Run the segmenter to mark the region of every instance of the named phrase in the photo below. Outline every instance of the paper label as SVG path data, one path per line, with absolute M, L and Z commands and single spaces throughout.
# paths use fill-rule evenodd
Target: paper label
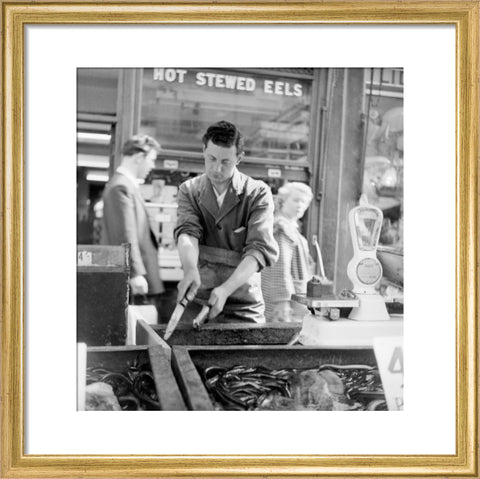
M 281 169 L 273 168 L 269 168 L 267 171 L 268 177 L 273 178 L 280 178 L 282 175 Z
M 164 169 L 173 170 L 177 170 L 179 165 L 178 160 L 165 160 L 164 159 L 163 164 Z
M 374 339 L 374 350 L 381 378 L 389 411 L 396 411 L 403 410 L 403 388 L 404 382 L 403 343 L 402 338 L 396 337 L 379 337 Z

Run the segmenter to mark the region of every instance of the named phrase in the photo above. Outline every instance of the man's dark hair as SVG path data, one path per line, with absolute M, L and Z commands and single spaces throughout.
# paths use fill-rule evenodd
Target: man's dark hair
M 148 135 L 135 135 L 127 140 L 124 144 L 122 148 L 122 154 L 125 156 L 131 156 L 139 152 L 147 153 L 153 149 L 158 153 L 160 149 L 160 145 L 155 139 Z
M 208 128 L 202 139 L 205 148 L 210 140 L 216 145 L 228 148 L 235 145 L 238 154 L 243 153 L 244 143 L 244 137 L 234 124 L 227 121 L 219 121 Z

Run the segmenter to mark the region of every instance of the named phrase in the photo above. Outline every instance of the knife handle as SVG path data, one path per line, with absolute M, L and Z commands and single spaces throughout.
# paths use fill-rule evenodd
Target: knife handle
M 201 310 L 199 314 L 197 315 L 193 321 L 193 325 L 194 329 L 199 329 L 207 320 L 208 315 L 210 311 L 210 306 L 208 305 L 204 305 Z
M 181 301 L 176 304 L 179 304 L 185 308 L 187 307 L 189 301 L 188 300 L 185 296 Z

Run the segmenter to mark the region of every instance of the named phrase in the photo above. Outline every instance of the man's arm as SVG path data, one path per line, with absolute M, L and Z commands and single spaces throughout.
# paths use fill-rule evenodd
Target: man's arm
M 272 195 L 270 189 L 263 183 L 259 182 L 250 198 L 252 205 L 247 224 L 247 234 L 245 244 L 243 251 L 243 258 L 249 255 L 256 258 L 261 270 L 266 266 L 270 266 L 277 261 L 279 253 L 278 246 L 273 235 L 273 229 L 274 207 Z
M 209 314 L 209 318 L 212 319 L 222 312 L 227 298 L 236 290 L 248 281 L 251 276 L 259 270 L 260 266 L 255 256 L 247 255 L 242 260 L 231 275 L 223 284 L 212 290 L 209 300 L 209 305 L 211 306 L 211 310 Z
M 177 245 L 184 275 L 183 279 L 179 283 L 177 288 L 178 290 L 177 301 L 181 301 L 185 297 L 190 301 L 193 299 L 201 283 L 198 267 L 199 249 L 199 240 L 203 234 L 203 228 L 200 219 L 199 211 L 196 207 L 192 192 L 194 190 L 194 186 L 190 180 L 180 185 L 177 198 L 178 204 L 177 215 L 178 213 L 177 223 L 174 231 L 174 235 Z
M 118 185 L 112 188 L 108 196 L 104 198 L 104 214 L 109 223 L 110 235 L 113 240 L 113 244 L 130 243 L 131 272 L 130 285 L 133 294 L 148 294 L 148 284 L 145 277 L 146 271 L 140 250 L 137 227 L 136 226 L 135 211 L 133 199 L 127 188 L 122 185 Z
M 181 301 L 185 297 L 189 302 L 193 299 L 201 283 L 198 267 L 199 250 L 198 239 L 185 233 L 183 233 L 178 236 L 177 245 L 179 254 L 184 274 L 183 278 L 178 285 L 178 289 L 177 302 Z

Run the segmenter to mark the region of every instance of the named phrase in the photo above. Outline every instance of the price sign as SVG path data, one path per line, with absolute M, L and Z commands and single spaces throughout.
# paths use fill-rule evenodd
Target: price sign
M 389 411 L 396 411 L 403 410 L 403 387 L 404 383 L 403 350 L 403 343 L 402 338 L 396 337 L 379 337 L 374 339 L 374 350 L 381 378 Z
M 77 265 L 82 266 L 88 266 L 92 265 L 92 252 L 86 251 L 79 251 L 77 254 Z
M 282 175 L 281 169 L 275 168 L 269 168 L 267 171 L 268 177 L 273 178 L 280 178 Z
M 173 170 L 177 170 L 178 168 L 178 161 L 176 160 L 165 160 L 164 159 L 163 164 L 164 169 Z

